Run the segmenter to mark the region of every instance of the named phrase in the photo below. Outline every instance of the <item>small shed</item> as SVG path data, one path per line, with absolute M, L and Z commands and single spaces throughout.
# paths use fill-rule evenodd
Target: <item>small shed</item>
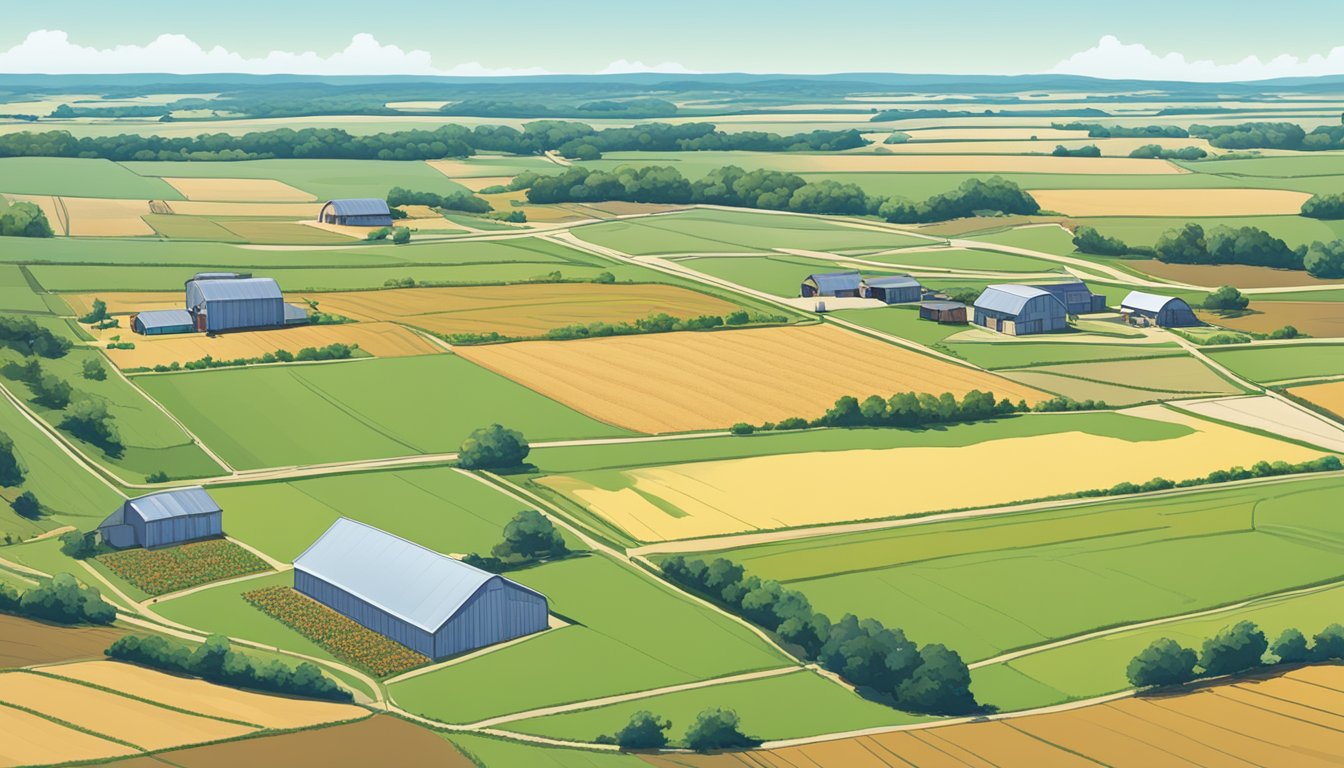
M 340 518 L 294 561 L 294 589 L 365 626 L 429 658 L 441 659 L 543 630 L 548 626 L 548 605 L 544 595 L 503 577 L 477 568 L 381 530 L 347 518 Z
M 303 308 L 286 302 L 283 307 L 284 315 L 284 324 L 288 326 L 291 325 L 302 325 L 309 323 L 309 315 L 307 310 Z
M 1042 284 L 1036 284 L 1032 286 L 1051 294 L 1061 301 L 1065 306 L 1067 315 L 1080 315 L 1106 311 L 1106 300 L 1104 295 L 1093 293 L 1087 285 L 1078 279 L 1069 282 Z
M 182 308 L 174 310 L 152 310 L 139 313 L 132 318 L 131 325 L 133 332 L 143 335 L 159 335 L 185 333 L 189 333 L 195 330 L 194 320 L 191 314 Z
M 222 535 L 222 509 L 200 485 L 162 491 L 128 500 L 99 524 L 98 530 L 104 543 L 115 548 L 141 547 L 152 548 L 168 546 Z
M 386 200 L 374 198 L 329 200 L 319 211 L 318 222 L 347 226 L 362 226 L 375 227 L 392 225 L 392 216 Z
M 1060 331 L 1067 329 L 1067 313 L 1064 303 L 1054 295 L 1036 286 L 1010 284 L 989 285 L 974 302 L 974 323 L 985 328 L 1010 335 L 1025 335 Z
M 945 324 L 967 324 L 967 310 L 966 305 L 960 302 L 948 301 L 927 301 L 921 303 L 919 309 L 919 318 Z
M 908 275 L 863 278 L 861 294 L 866 298 L 876 299 L 888 304 L 906 303 L 919 301 L 923 294 L 923 289 L 920 283 L 914 278 Z
M 801 284 L 801 296 L 806 297 L 821 297 L 856 298 L 861 296 L 862 278 L 858 270 L 832 273 L 822 273 L 809 275 Z
M 282 293 L 274 278 L 204 278 L 189 280 L 186 285 L 186 308 L 193 316 L 196 329 L 213 333 L 233 330 L 278 327 L 284 325 L 286 318 Z
M 1159 327 L 1183 327 L 1196 326 L 1201 324 L 1190 305 L 1181 298 L 1164 296 L 1136 291 L 1132 291 L 1121 301 L 1121 313 L 1130 324 L 1155 325 Z

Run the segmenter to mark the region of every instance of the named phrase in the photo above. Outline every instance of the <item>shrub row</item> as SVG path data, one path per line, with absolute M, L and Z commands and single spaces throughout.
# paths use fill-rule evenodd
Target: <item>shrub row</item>
M 897 393 L 886 399 L 873 394 L 861 401 L 852 396 L 843 396 L 819 418 L 808 420 L 801 417 L 786 418 L 778 422 L 768 422 L 758 427 L 744 423 L 734 424 L 730 431 L 739 435 L 751 434 L 757 431 L 782 431 L 818 427 L 839 427 L 843 428 L 876 427 L 915 428 L 936 424 L 964 423 L 1024 412 L 1053 412 L 1107 409 L 1105 402 L 1091 400 L 1079 401 L 1063 396 L 1057 396 L 1030 406 L 1023 400 L 1016 404 L 1005 398 L 996 401 L 993 393 L 971 390 L 960 401 L 949 391 L 937 396 L 921 392 Z
M 216 359 L 209 355 L 199 359 L 182 364 L 177 362 L 156 365 L 151 369 L 156 372 L 169 372 L 181 370 L 198 370 L 263 364 L 351 359 L 359 349 L 358 344 L 334 343 L 320 348 L 310 347 L 301 348 L 298 353 L 292 353 L 286 350 L 280 350 L 257 357 L 228 359 Z
M 99 591 L 93 587 L 81 584 L 70 573 L 61 573 L 49 578 L 39 579 L 39 584 L 20 593 L 8 585 L 0 584 L 0 612 L 7 613 L 64 624 L 85 624 L 108 625 L 116 619 L 117 611 L 113 606 L 103 600 Z
M 1168 638 L 1155 640 L 1128 663 L 1126 671 L 1127 679 L 1135 686 L 1140 688 L 1179 685 L 1201 677 L 1213 677 L 1245 673 L 1259 667 L 1312 661 L 1321 662 L 1344 660 L 1344 627 L 1337 623 L 1329 625 L 1315 635 L 1310 646 L 1301 631 L 1295 628 L 1287 628 L 1271 644 L 1260 628 L 1252 621 L 1241 621 L 1224 628 L 1212 637 L 1205 640 L 1199 653 Z

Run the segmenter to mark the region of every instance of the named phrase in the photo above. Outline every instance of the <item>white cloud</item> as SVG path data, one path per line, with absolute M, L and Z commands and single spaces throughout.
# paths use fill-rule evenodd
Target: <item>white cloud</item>
M 640 61 L 629 61 L 625 59 L 620 59 L 610 63 L 604 68 L 600 70 L 595 74 L 625 74 L 647 72 L 670 74 L 695 74 L 695 72 L 678 63 L 672 62 L 665 62 L 654 65 L 647 65 Z
M 1284 53 L 1269 60 L 1248 56 L 1234 63 L 1219 64 L 1209 60 L 1189 60 L 1178 51 L 1159 55 L 1140 43 L 1126 44 L 1114 36 L 1106 35 L 1094 47 L 1076 53 L 1055 65 L 1050 72 L 1116 79 L 1172 80 L 1204 82 L 1246 81 L 1285 77 L 1299 77 L 1344 74 L 1344 46 L 1334 48 L 1324 55 L 1316 54 L 1303 58 Z

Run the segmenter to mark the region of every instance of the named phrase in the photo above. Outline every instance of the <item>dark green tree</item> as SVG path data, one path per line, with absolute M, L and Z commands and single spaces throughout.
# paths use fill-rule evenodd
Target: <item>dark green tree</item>
M 1161 638 L 1154 641 L 1131 660 L 1126 670 L 1127 677 L 1131 684 L 1137 687 L 1155 687 L 1181 684 L 1193 679 L 1197 659 L 1195 651 L 1183 647 L 1169 638 Z
M 1310 658 L 1310 654 L 1307 640 L 1301 632 L 1294 628 L 1286 628 L 1273 642 L 1268 649 L 1276 657 L 1280 663 L 1297 663 L 1306 661 Z
M 475 430 L 460 446 L 458 464 L 465 469 L 508 469 L 521 466 L 531 449 L 522 433 L 504 427 L 498 424 L 493 424 L 487 427 Z
M 25 472 L 16 454 L 13 440 L 6 433 L 0 432 L 0 485 L 11 487 L 19 486 L 24 482 Z
M 710 708 L 701 712 L 685 734 L 685 742 L 689 748 L 698 752 L 706 752 L 715 750 L 751 748 L 757 745 L 761 742 L 744 734 L 741 729 L 738 715 L 732 709 Z
M 1208 263 L 1210 257 L 1204 229 L 1199 224 L 1189 223 L 1180 228 L 1167 231 L 1158 240 L 1154 248 L 1156 256 L 1160 261 L 1171 263 L 1185 263 L 1189 264 Z
M 1268 645 L 1265 635 L 1252 621 L 1242 621 L 1223 629 L 1204 643 L 1199 662 L 1206 675 L 1215 676 L 1240 673 L 1260 666 Z
M 107 379 L 107 371 L 99 360 L 95 358 L 89 358 L 82 362 L 82 376 L 87 380 L 102 381 Z
M 1318 661 L 1344 660 L 1344 625 L 1335 623 L 1327 626 L 1314 636 L 1311 655 L 1312 659 Z
M 1303 259 L 1303 265 L 1307 272 L 1316 278 L 1335 279 L 1344 277 L 1344 240 L 1335 240 L 1328 243 L 1317 241 L 1311 245 Z
M 100 593 L 92 587 L 80 584 L 70 573 L 60 573 L 49 579 L 40 580 L 39 585 L 25 592 L 20 601 L 20 611 L 25 615 L 65 624 L 110 624 L 116 619 L 116 608 L 102 600 Z
M 1245 297 L 1239 290 L 1232 286 L 1222 286 L 1207 296 L 1203 303 L 1203 308 L 1213 310 L 1238 311 L 1246 309 L 1249 305 L 1249 298 Z
M 928 644 L 919 650 L 920 663 L 911 676 L 900 685 L 896 692 L 896 700 L 901 707 L 920 712 L 949 715 L 968 714 L 980 709 L 970 688 L 971 678 L 969 669 L 957 653 L 940 644 Z
M 1092 226 L 1080 225 L 1075 231 L 1072 241 L 1077 250 L 1084 253 L 1111 256 L 1122 256 L 1130 252 L 1129 246 L 1117 238 L 1104 235 Z
M 505 527 L 503 540 L 492 548 L 491 554 L 507 565 L 529 562 L 545 558 L 563 557 L 569 551 L 562 536 L 550 519 L 534 510 L 519 511 Z
M 11 504 L 11 508 L 20 516 L 30 520 L 36 520 L 41 518 L 43 514 L 42 507 L 36 495 L 31 491 L 23 491 Z
M 659 718 L 649 711 L 642 710 L 632 714 L 627 724 L 618 731 L 611 740 L 623 750 L 650 750 L 664 748 L 668 742 L 666 732 L 672 726 L 670 721 Z

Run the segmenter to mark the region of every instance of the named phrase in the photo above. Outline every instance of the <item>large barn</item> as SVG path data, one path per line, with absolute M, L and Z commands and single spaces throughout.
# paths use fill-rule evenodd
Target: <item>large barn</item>
M 375 227 L 392 225 L 392 216 L 386 200 L 373 198 L 339 199 L 329 201 L 320 209 L 318 221 L 322 223 L 350 226 L 362 226 Z
M 548 600 L 539 593 L 496 574 L 492 574 L 357 521 L 341 517 L 294 562 L 294 588 L 368 628 L 430 658 L 439 659 L 537 632 L 548 627 Z
M 861 296 L 862 278 L 858 271 L 847 271 L 834 273 L 822 273 L 810 275 L 801 283 L 801 296 L 806 297 L 822 297 L 855 298 Z
M 1155 325 L 1161 327 L 1183 327 L 1196 326 L 1201 324 L 1189 304 L 1182 299 L 1135 291 L 1131 291 L 1121 302 L 1121 313 L 1130 324 Z
M 203 273 L 186 282 L 186 309 L 192 315 L 195 330 L 215 333 L 245 329 L 271 328 L 307 322 L 307 312 L 299 308 L 286 305 L 277 282 L 271 278 L 255 278 L 241 275 L 233 276 L 226 273 Z
M 888 304 L 916 302 L 922 298 L 923 289 L 920 283 L 914 278 L 908 275 L 899 275 L 868 278 L 863 279 L 861 293 L 866 298 L 876 299 Z
M 201 486 L 166 490 L 127 500 L 119 508 L 100 523 L 98 530 L 104 543 L 115 548 L 143 547 L 152 548 L 168 546 L 222 535 L 222 509 Z
M 1079 315 L 1106 311 L 1106 300 L 1104 295 L 1093 293 L 1083 281 L 1076 280 L 1071 282 L 1044 284 L 1033 285 L 1033 286 L 1053 295 L 1065 305 L 1067 315 Z
M 974 323 L 985 328 L 1010 335 L 1025 335 L 1060 331 L 1067 328 L 1067 315 L 1064 303 L 1054 295 L 1036 286 L 1010 284 L 989 285 L 974 302 Z

